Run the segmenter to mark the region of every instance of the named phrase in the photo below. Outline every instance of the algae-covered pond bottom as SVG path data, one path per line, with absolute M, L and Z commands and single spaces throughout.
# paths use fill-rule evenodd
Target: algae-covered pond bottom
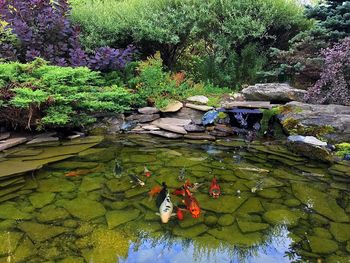
M 329 173 L 328 165 L 303 158 L 290 152 L 275 142 L 254 142 L 248 145 L 243 141 L 219 141 L 213 142 L 165 140 L 141 136 L 131 135 L 107 139 L 94 147 L 72 155 L 67 159 L 46 165 L 42 169 L 9 179 L 0 179 L 0 246 L 0 262 L 191 262 L 350 262 L 350 206 L 349 177 L 339 176 Z M 185 168 L 185 176 L 193 183 L 204 183 L 194 195 L 198 201 L 202 210 L 201 216 L 195 220 L 187 212 L 183 221 L 173 217 L 168 224 L 161 224 L 155 202 L 147 193 L 156 185 L 166 182 L 171 191 L 183 184 L 177 180 L 181 168 Z M 55 145 L 27 149 L 12 155 L 13 158 L 35 159 L 36 153 L 55 152 Z M 223 193 L 218 199 L 212 199 L 208 194 L 209 184 L 215 175 Z M 128 174 L 134 174 L 146 182 L 144 187 L 133 187 Z M 170 195 L 174 205 L 182 205 L 182 198 Z M 152 174 L 149 179 L 144 176 L 144 163 Z M 116 160 L 120 165 L 118 179 L 114 172 Z M 16 191 L 21 191 L 19 196 L 12 195 Z M 11 194 L 14 198 L 3 198 Z

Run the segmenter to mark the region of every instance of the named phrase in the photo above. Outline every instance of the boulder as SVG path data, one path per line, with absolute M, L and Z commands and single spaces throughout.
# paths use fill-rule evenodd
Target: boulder
M 332 158 L 331 154 L 327 148 L 325 146 L 328 144 L 325 142 L 323 142 L 312 136 L 307 136 L 293 135 L 288 137 L 287 141 L 287 145 L 290 150 L 294 152 L 302 155 L 312 159 L 321 160 L 327 162 L 328 162 L 332 161 Z
M 187 132 L 203 132 L 205 131 L 205 127 L 199 125 L 193 124 L 187 124 L 189 125 L 185 125 L 184 128 Z
M 266 83 L 262 84 L 256 84 L 243 89 L 241 93 L 245 98 L 247 100 L 265 101 L 280 102 L 303 101 L 304 97 L 307 92 L 305 90 L 297 89 L 292 87 L 288 84 L 284 83 Z
M 92 135 L 111 134 L 115 134 L 120 132 L 125 118 L 123 114 L 117 114 L 116 116 L 110 117 L 105 117 L 100 120 L 96 123 L 92 125 L 87 128 L 87 133 L 88 133 Z
M 338 143 L 346 141 L 350 141 L 350 106 L 334 105 L 335 104 L 323 105 L 318 105 L 295 102 L 290 102 L 285 105 L 285 109 L 278 117 L 284 129 L 288 134 L 297 131 L 298 134 L 304 135 L 304 133 L 313 133 L 314 136 L 319 135 L 333 143 Z
M 144 108 L 139 108 L 138 111 L 140 114 L 147 114 L 147 115 L 159 113 L 159 110 L 157 108 L 153 107 L 142 107 Z
M 186 103 L 186 107 L 201 111 L 205 112 L 209 111 L 213 109 L 213 107 L 204 105 L 199 105 L 190 103 Z
M 183 119 L 189 119 L 195 124 L 200 125 L 202 121 L 203 112 L 186 107 L 183 107 L 182 109 L 177 112 L 173 113 L 163 113 L 162 115 L 166 117 L 176 118 Z
M 200 95 L 196 95 L 198 96 L 192 96 L 188 98 L 187 97 L 187 101 L 188 101 L 201 104 L 206 104 L 210 101 L 209 100 L 206 96 Z
M 134 114 L 129 116 L 125 119 L 128 121 L 135 121 L 140 123 L 144 123 L 151 122 L 160 118 L 160 115 L 158 114 Z
M 241 108 L 261 109 L 271 109 L 272 107 L 271 103 L 268 101 L 234 101 L 232 102 L 227 102 L 223 104 L 223 108 L 228 109 L 233 109 L 238 107 Z
M 176 112 L 180 110 L 183 106 L 183 105 L 184 104 L 179 101 L 173 101 L 171 102 L 165 107 L 159 110 L 164 113 L 171 112 Z

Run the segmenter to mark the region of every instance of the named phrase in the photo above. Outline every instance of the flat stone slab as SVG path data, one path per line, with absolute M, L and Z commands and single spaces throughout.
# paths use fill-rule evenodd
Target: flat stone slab
M 153 107 L 142 107 L 144 108 L 139 108 L 138 111 L 140 114 L 154 114 L 159 113 L 159 110 L 157 108 Z
M 203 112 L 209 111 L 213 109 L 213 107 L 204 105 L 199 105 L 190 103 L 186 103 L 186 107 L 201 111 L 205 111 Z
M 235 102 L 230 102 L 223 105 L 224 108 L 226 109 L 230 109 L 238 107 L 247 108 L 252 108 L 257 109 L 255 108 L 267 109 L 271 109 L 272 107 L 270 101 L 233 101 Z
M 150 131 L 149 133 L 153 135 L 155 135 L 167 138 L 174 139 L 182 138 L 184 136 L 182 135 L 170 132 L 162 131 Z
M 9 148 L 16 146 L 23 143 L 27 141 L 27 138 L 23 137 L 18 137 L 20 138 L 16 138 L 8 139 L 4 141 L 0 141 L 0 151 L 2 151 Z
M 206 96 L 200 95 L 196 95 L 198 96 L 192 96 L 188 98 L 187 97 L 187 101 L 198 103 L 203 104 L 207 104 L 209 100 Z
M 161 112 L 176 112 L 180 110 L 183 106 L 183 103 L 179 101 L 174 101 L 170 103 L 164 108 L 160 109 Z
M 145 123 L 150 122 L 156 120 L 160 118 L 160 115 L 158 114 L 136 114 L 129 116 L 125 119 L 128 121 L 136 121 L 141 123 Z
M 26 143 L 27 144 L 29 145 L 32 144 L 47 142 L 54 142 L 59 141 L 59 138 L 57 137 L 39 137 L 37 138 L 36 138 Z
M 191 123 L 191 119 L 172 118 L 171 118 L 161 118 L 151 123 L 152 124 L 157 126 L 158 122 L 159 123 L 170 125 L 183 126 L 187 125 Z
M 203 126 L 198 125 L 194 124 L 187 124 L 189 125 L 185 125 L 184 127 L 187 132 L 201 132 L 205 131 L 205 127 Z
M 168 124 L 167 124 L 160 123 L 156 124 L 156 126 L 164 130 L 180 134 L 187 134 L 187 131 L 181 126 L 174 125 Z
M 153 131 L 156 130 L 160 130 L 160 128 L 154 125 L 150 124 L 148 125 L 142 125 L 142 128 L 145 130 Z
M 10 137 L 10 133 L 8 132 L 6 133 L 0 133 L 0 140 L 4 140 L 9 138 Z
M 184 138 L 188 139 L 197 140 L 215 140 L 216 138 L 217 137 L 204 133 L 190 133 L 192 134 L 188 134 L 184 135 Z

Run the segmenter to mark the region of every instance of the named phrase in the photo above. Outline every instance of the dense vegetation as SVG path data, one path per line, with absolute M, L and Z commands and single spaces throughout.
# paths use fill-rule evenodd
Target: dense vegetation
M 349 71 L 350 1 L 324 1 L 320 4 L 304 8 L 292 0 L 74 0 L 37 0 L 33 1 L 3 0 L 0 4 L 0 60 L 6 63 L 0 64 L 0 98 L 1 118 L 13 126 L 42 128 L 49 127 L 80 126 L 93 122 L 96 115 L 105 112 L 122 112 L 138 106 L 153 105 L 161 108 L 174 99 L 181 99 L 193 94 L 208 94 L 211 105 L 216 105 L 220 94 L 241 88 L 245 84 L 273 80 L 291 81 L 297 86 L 310 89 L 306 100 L 317 103 L 333 103 L 350 104 Z

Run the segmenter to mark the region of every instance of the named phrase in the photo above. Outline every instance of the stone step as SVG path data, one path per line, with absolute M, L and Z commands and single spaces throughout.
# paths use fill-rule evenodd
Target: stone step
M 227 109 L 232 109 L 238 107 L 247 108 L 260 109 L 258 108 L 265 109 L 271 109 L 273 105 L 268 101 L 233 101 L 235 102 L 230 102 L 223 105 L 224 108 Z
M 2 151 L 6 149 L 10 148 L 23 143 L 27 141 L 27 138 L 23 137 L 18 137 L 20 138 L 14 138 L 8 139 L 4 141 L 0 141 L 0 151 Z

